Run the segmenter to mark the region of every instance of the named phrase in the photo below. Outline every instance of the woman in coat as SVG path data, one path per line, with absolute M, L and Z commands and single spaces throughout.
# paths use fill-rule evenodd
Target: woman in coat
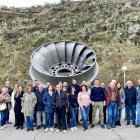
M 16 125 L 16 129 L 20 129 L 19 128 L 23 129 L 23 126 L 24 120 L 22 116 L 21 109 L 22 109 L 21 104 L 21 102 L 23 95 L 24 92 L 21 90 L 20 91 L 20 87 L 22 90 L 22 87 L 20 86 L 18 86 L 15 92 L 14 100 L 15 100 L 14 110 L 15 116 L 15 120 L 16 124 L 14 125 Z
M 52 90 L 53 89 L 51 85 L 48 87 L 48 92 L 44 94 L 43 100 L 43 104 L 45 105 L 46 121 L 46 127 L 45 132 L 49 131 L 49 127 L 50 129 L 50 131 L 54 131 L 53 127 L 54 123 L 54 111 L 52 101 L 54 94 Z
M 2 88 L 2 93 L 0 95 L 0 107 L 1 121 L 1 125 L 0 123 L 1 127 L 1 129 L 2 131 L 5 127 L 6 129 L 6 124 L 7 112 L 9 104 L 11 100 L 10 96 L 7 92 L 7 88 L 5 87 Z
M 36 96 L 35 93 L 32 92 L 32 88 L 33 89 L 31 85 L 30 84 L 27 88 L 27 92 L 25 93 L 24 93 L 22 101 L 22 110 L 24 114 L 26 120 L 27 130 L 28 131 L 34 131 L 33 126 L 33 115 L 35 106 L 37 102 Z

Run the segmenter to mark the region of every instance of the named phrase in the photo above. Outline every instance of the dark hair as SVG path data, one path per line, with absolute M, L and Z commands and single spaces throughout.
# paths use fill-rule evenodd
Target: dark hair
M 72 88 L 74 88 L 75 90 L 75 94 L 76 92 L 76 91 L 75 87 L 73 86 L 71 86 L 70 90 L 70 94 L 72 92 Z
M 88 87 L 87 89 L 87 85 L 83 84 L 82 86 L 81 84 L 80 91 L 82 91 L 82 87 L 85 87 L 87 92 Z

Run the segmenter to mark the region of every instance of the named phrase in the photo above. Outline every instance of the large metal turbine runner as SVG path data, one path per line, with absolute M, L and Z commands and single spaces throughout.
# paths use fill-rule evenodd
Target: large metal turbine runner
M 88 46 L 84 44 L 79 42 L 69 41 L 59 41 L 51 43 L 45 44 L 38 48 L 32 53 L 31 58 L 30 75 L 32 79 L 33 80 L 37 80 L 43 84 L 44 85 L 47 83 L 45 82 L 49 82 L 53 85 L 57 85 L 59 81 L 67 81 L 69 84 L 74 77 L 78 82 L 78 83 L 82 83 L 83 80 L 88 81 L 93 81 L 96 77 L 98 73 L 98 65 L 96 61 L 96 55 L 94 51 Z

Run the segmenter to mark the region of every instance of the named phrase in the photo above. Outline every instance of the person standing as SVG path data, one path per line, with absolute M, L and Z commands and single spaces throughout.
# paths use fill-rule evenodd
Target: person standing
M 125 105 L 126 109 L 127 123 L 126 125 L 130 125 L 131 116 L 130 118 L 131 114 L 132 116 L 132 124 L 135 125 L 136 117 L 136 94 L 137 96 L 136 91 L 137 93 L 136 88 L 133 87 L 133 85 L 132 81 L 128 80 L 126 83 L 127 85 L 125 89 L 124 87 L 125 97 Z
M 91 89 L 91 93 L 90 98 L 92 102 L 93 110 L 93 116 L 92 114 L 93 118 L 93 119 L 91 127 L 92 129 L 95 125 L 95 121 L 97 108 L 98 110 L 99 108 L 100 123 L 102 128 L 106 128 L 105 127 L 103 123 L 103 107 L 105 104 L 105 95 L 104 90 L 101 86 L 100 88 L 100 82 L 97 78 L 94 83 L 94 87 Z
M 72 86 L 71 88 L 71 92 L 70 92 L 68 97 L 69 101 L 69 105 L 70 115 L 71 116 L 70 119 L 70 127 L 71 131 L 77 130 L 76 123 L 76 116 L 78 112 L 78 108 L 79 106 L 77 100 L 77 95 L 75 91 L 75 87 Z
M 52 101 L 53 99 L 54 94 L 52 90 L 53 90 L 52 86 L 50 85 L 48 88 L 48 92 L 44 94 L 43 100 L 43 104 L 45 105 L 46 121 L 46 125 L 45 132 L 48 132 L 50 128 L 50 131 L 54 131 L 53 127 L 54 123 L 54 110 Z
M 54 132 L 58 133 L 62 128 L 64 134 L 65 133 L 67 132 L 66 116 L 66 108 L 68 104 L 68 98 L 67 93 L 62 91 L 61 88 L 62 87 L 58 84 L 56 87 L 56 91 L 53 98 L 53 105 L 56 111 L 58 122 L 57 128 L 58 126 L 58 129 Z
M 1 120 L 1 129 L 2 131 L 5 127 L 6 128 L 7 114 L 7 112 L 10 100 L 11 100 L 9 93 L 6 92 L 8 92 L 6 87 L 3 87 L 2 89 L 2 93 L 0 95 L 0 106 Z
M 135 128 L 136 126 L 136 128 L 140 127 L 140 78 L 138 81 L 138 87 L 136 88 L 137 92 L 136 96 L 137 100 L 136 108 L 137 114 L 137 120 Z
M 125 94 L 120 82 L 118 82 L 117 85 L 117 87 L 116 87 L 119 93 L 121 101 L 121 107 L 117 109 L 117 113 L 115 125 L 118 126 L 116 125 L 121 126 L 121 119 L 122 113 L 122 109 L 124 109 L 125 103 Z
M 38 90 L 35 94 L 37 98 L 36 110 L 37 112 L 36 113 L 37 117 L 36 115 L 37 119 L 37 125 L 36 130 L 39 130 L 40 129 L 42 124 L 43 124 L 44 130 L 46 128 L 45 124 L 46 124 L 45 120 L 46 122 L 45 110 L 44 112 L 45 107 L 43 103 L 43 98 L 46 93 L 46 91 L 41 84 L 38 86 Z M 42 120 L 41 118 L 42 116 Z
M 112 128 L 116 128 L 115 125 L 116 115 L 117 111 L 117 107 L 120 108 L 121 104 L 119 92 L 117 91 L 115 87 L 115 83 L 113 82 L 111 82 L 108 89 L 107 89 L 105 94 L 106 98 L 106 103 L 108 114 L 108 118 L 107 127 L 109 130 L 112 126 Z
M 92 124 L 92 104 L 90 104 L 89 117 L 89 123 Z M 88 93 L 91 94 L 91 92 L 92 86 L 90 81 L 87 81 L 87 85 Z
M 27 91 L 28 92 L 24 93 L 22 100 L 22 110 L 25 116 L 26 120 L 27 131 L 34 131 L 33 126 L 33 115 L 35 106 L 37 102 L 37 99 L 35 93 L 33 93 L 33 87 L 30 85 L 28 85 L 27 87 Z
M 24 92 L 22 90 L 20 93 L 19 86 L 16 90 L 15 96 L 14 97 L 15 103 L 14 108 L 15 118 L 16 122 L 15 120 L 16 124 L 16 129 L 20 129 L 19 128 L 23 129 L 23 125 L 24 121 L 22 117 L 21 108 L 22 110 L 21 102 L 23 95 Z
M 90 106 L 91 100 L 90 99 L 90 95 L 87 90 L 87 86 L 85 85 L 81 85 L 81 92 L 78 93 L 78 102 L 81 112 L 83 121 L 83 125 L 84 131 L 88 129 L 88 119 Z
M 13 90 L 10 86 L 10 81 L 6 81 L 5 85 L 7 89 L 8 94 L 9 92 L 10 97 L 11 97 Z M 9 104 L 9 109 L 8 109 L 6 114 L 7 118 L 6 116 L 7 120 L 6 118 L 7 124 L 11 124 L 11 122 L 9 120 L 10 113 L 11 105 L 11 101 Z

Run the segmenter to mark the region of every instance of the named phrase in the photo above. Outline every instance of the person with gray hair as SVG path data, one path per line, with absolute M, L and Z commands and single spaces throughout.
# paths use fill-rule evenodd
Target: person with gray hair
M 43 98 L 46 93 L 46 91 L 41 84 L 39 84 L 38 89 L 39 90 L 35 93 L 37 98 L 36 111 L 37 111 L 36 115 L 37 119 L 37 125 L 36 130 L 40 129 L 43 122 L 44 129 L 47 127 L 45 126 L 46 122 L 45 109 L 45 105 L 43 103 Z M 42 118 L 42 123 L 41 120 L 41 116 Z
M 2 131 L 5 127 L 6 129 L 6 122 L 7 116 L 7 112 L 10 100 L 11 100 L 10 97 L 9 93 L 8 92 L 6 87 L 3 87 L 2 89 L 2 93 L 0 95 L 0 107 L 1 121 L 1 129 Z

